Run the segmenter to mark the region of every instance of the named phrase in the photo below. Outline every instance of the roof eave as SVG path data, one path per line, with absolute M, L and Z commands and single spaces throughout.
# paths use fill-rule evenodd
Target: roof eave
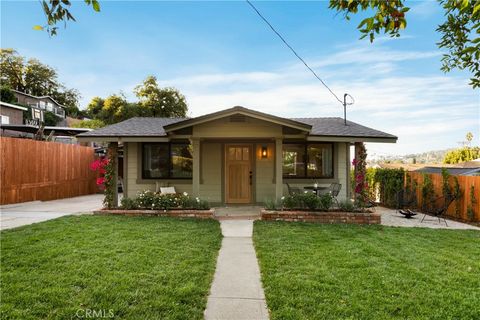
M 85 142 L 167 142 L 171 139 L 166 136 L 112 136 L 114 135 L 109 136 L 105 136 L 83 135 L 77 135 L 76 137 L 78 141 Z
M 361 136 L 353 136 L 331 135 L 310 135 L 307 137 L 307 141 L 319 141 L 342 142 L 358 142 L 381 143 L 396 143 L 399 138 L 394 136 L 390 137 L 383 137 Z

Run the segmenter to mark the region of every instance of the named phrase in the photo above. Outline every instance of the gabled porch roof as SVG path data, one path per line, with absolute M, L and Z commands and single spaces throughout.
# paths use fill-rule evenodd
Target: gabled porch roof
M 169 132 L 211 121 L 235 115 L 242 115 L 273 123 L 299 130 L 309 133 L 312 128 L 312 126 L 308 124 L 290 119 L 284 118 L 261 112 L 249 109 L 240 106 L 236 106 L 231 108 L 193 118 L 187 119 L 164 126 L 165 132 Z

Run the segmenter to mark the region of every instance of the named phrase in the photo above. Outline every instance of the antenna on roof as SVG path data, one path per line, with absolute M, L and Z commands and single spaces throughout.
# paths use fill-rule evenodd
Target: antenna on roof
M 346 93 L 345 92 L 343 99 L 343 103 L 342 103 L 344 107 L 344 125 L 347 126 L 346 113 L 346 106 L 349 105 L 353 105 L 355 101 L 353 97 L 350 94 Z M 351 100 L 351 101 L 347 103 L 347 95 Z

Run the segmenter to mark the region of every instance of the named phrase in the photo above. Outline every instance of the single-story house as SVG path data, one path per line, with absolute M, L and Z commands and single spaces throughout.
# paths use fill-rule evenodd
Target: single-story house
M 253 204 L 281 198 L 287 192 L 286 183 L 296 187 L 317 184 L 327 186 L 334 182 L 343 184 L 338 199 L 349 198 L 350 170 L 350 146 L 355 143 L 366 142 L 395 143 L 398 137 L 348 121 L 345 126 L 343 118 L 300 118 L 288 119 L 236 106 L 229 109 L 193 118 L 145 118 L 137 117 L 76 136 L 79 140 L 101 142 L 108 142 L 115 146 L 123 145 L 124 196 L 133 197 L 139 191 L 148 189 L 154 190 L 159 186 L 174 186 L 178 192 L 185 192 L 205 199 L 215 204 Z

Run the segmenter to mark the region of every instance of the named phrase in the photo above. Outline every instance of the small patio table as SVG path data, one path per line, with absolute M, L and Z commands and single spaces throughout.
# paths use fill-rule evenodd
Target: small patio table
M 306 190 L 310 190 L 315 192 L 317 196 L 321 196 L 319 195 L 326 193 L 326 191 L 330 188 L 328 187 L 323 187 L 317 186 L 319 187 L 311 186 L 305 186 L 304 189 Z

